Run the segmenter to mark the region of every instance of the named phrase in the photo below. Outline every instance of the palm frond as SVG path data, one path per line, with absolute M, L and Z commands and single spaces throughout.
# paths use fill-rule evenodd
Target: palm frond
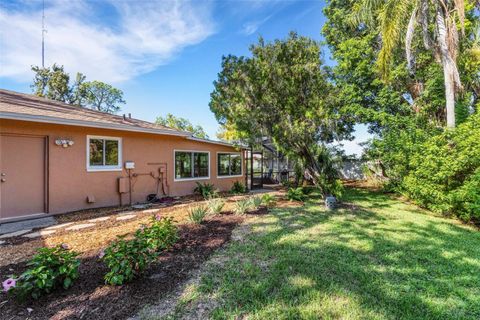
M 369 25 L 374 25 L 376 21 L 376 12 L 381 8 L 384 3 L 384 0 L 362 0 L 355 2 L 352 8 L 352 14 L 348 18 L 348 23 L 354 26 L 357 26 L 363 23 Z
M 384 77 L 388 75 L 389 71 L 389 66 L 393 55 L 393 51 L 401 39 L 402 33 L 405 27 L 405 21 L 409 21 L 410 16 L 415 7 L 415 0 L 388 0 L 380 11 L 379 16 L 380 31 L 382 39 L 382 47 L 379 54 L 378 63 L 381 73 Z

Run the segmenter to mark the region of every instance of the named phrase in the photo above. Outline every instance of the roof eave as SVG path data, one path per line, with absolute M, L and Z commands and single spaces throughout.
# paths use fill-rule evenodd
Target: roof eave
M 44 116 L 25 114 L 14 113 L 8 112 L 0 112 L 0 119 L 4 119 L 25 121 L 47 123 L 55 124 L 97 128 L 109 129 L 132 132 L 151 133 L 151 134 L 168 135 L 186 137 L 191 137 L 191 133 L 170 130 L 154 129 L 144 128 L 120 124 L 102 123 L 90 121 L 66 119 L 54 117 Z
M 206 143 L 222 145 L 230 147 L 233 147 L 241 149 L 247 149 L 247 147 L 239 145 L 239 146 L 229 143 L 220 141 L 216 141 L 207 139 L 198 138 L 193 136 L 190 136 L 186 139 L 200 142 L 204 142 Z

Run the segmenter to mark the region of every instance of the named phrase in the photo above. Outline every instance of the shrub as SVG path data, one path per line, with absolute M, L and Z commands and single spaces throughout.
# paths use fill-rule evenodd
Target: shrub
M 476 222 L 480 221 L 480 168 L 478 168 L 474 174 L 459 188 L 452 193 L 452 200 L 453 211 L 457 213 L 462 220 L 466 221 L 475 220 Z
M 247 192 L 246 187 L 244 184 L 238 181 L 235 181 L 230 191 L 231 194 L 243 194 Z
M 67 245 L 60 245 L 53 248 L 42 248 L 38 249 L 38 253 L 27 263 L 28 269 L 16 279 L 15 287 L 10 289 L 22 299 L 30 296 L 35 299 L 39 298 L 41 295 L 49 293 L 58 287 L 68 288 L 72 285 L 74 280 L 79 277 L 78 268 L 81 262 L 77 259 L 78 253 L 68 250 Z
M 298 201 L 302 202 L 304 201 L 306 197 L 304 193 L 303 192 L 303 188 L 301 187 L 297 187 L 299 188 L 292 188 L 288 189 L 287 194 L 287 199 L 291 201 Z
M 480 213 L 476 208 L 480 207 L 479 196 L 480 153 L 480 114 L 470 116 L 468 121 L 461 124 L 454 130 L 446 130 L 427 139 L 416 148 L 409 157 L 408 173 L 402 180 L 398 190 L 412 199 L 420 205 L 440 213 L 456 215 L 465 221 L 476 220 L 480 219 Z
M 155 260 L 161 250 L 165 250 L 171 248 L 178 239 L 178 230 L 171 218 L 161 218 L 159 215 L 152 217 L 152 224 L 149 226 L 143 226 L 135 232 L 133 239 L 126 240 L 124 236 L 119 236 L 117 240 L 109 245 L 101 255 L 101 258 L 106 264 L 110 271 L 104 277 L 107 284 L 116 285 L 121 285 L 132 280 L 143 272 L 150 263 Z
M 302 189 L 302 191 L 304 195 L 308 195 L 312 193 L 315 189 L 315 187 L 309 186 L 303 186 Z
M 196 194 L 200 194 L 204 199 L 208 199 L 215 196 L 217 192 L 213 184 L 207 183 L 202 184 L 198 182 L 196 182 L 196 186 L 197 185 L 194 190 L 194 191 Z
M 157 251 L 164 250 L 171 248 L 178 239 L 178 230 L 174 223 L 172 218 L 162 218 L 157 215 L 152 217 L 152 224 L 149 226 L 144 226 L 135 232 L 135 237 L 144 240 L 152 249 Z
M 390 191 L 400 192 L 418 204 L 431 210 L 448 215 L 453 214 L 465 221 L 480 220 L 478 178 L 480 167 L 480 116 L 478 110 L 453 130 L 435 127 L 413 121 L 396 123 L 383 134 L 381 139 L 374 139 L 368 151 L 368 156 L 379 164 L 382 176 L 388 181 L 385 188 Z
M 210 199 L 207 204 L 208 208 L 208 212 L 211 214 L 219 214 L 222 210 L 225 204 L 225 200 L 224 200 L 220 198 L 216 198 L 214 199 Z
M 198 224 L 202 223 L 205 218 L 209 213 L 209 212 L 206 206 L 196 206 L 198 207 L 191 208 L 189 211 L 189 220 L 194 223 Z
M 110 271 L 106 274 L 104 278 L 107 284 L 116 285 L 121 285 L 132 280 L 144 271 L 147 266 L 157 257 L 158 253 L 143 237 L 135 237 L 130 240 L 124 239 L 126 236 L 119 236 L 117 240 L 109 245 L 104 251 L 103 259 Z
M 251 207 L 251 200 L 249 199 L 241 199 L 236 202 L 234 210 L 234 213 L 238 215 L 242 215 L 246 214 Z
M 267 193 L 262 196 L 262 202 L 265 206 L 269 207 L 273 207 L 275 205 L 276 201 L 275 197 L 270 194 Z
M 291 181 L 287 179 L 282 179 L 281 182 L 282 186 L 283 186 L 288 189 L 291 188 L 295 187 L 297 186 L 294 181 Z
M 334 150 L 322 145 L 319 145 L 315 150 L 315 155 L 319 168 L 317 173 L 314 177 L 315 185 L 320 191 L 324 197 L 330 195 L 341 197 L 343 190 L 343 185 L 339 179 L 339 175 L 338 166 L 340 162 L 340 158 L 336 156 Z
M 262 204 L 262 198 L 258 196 L 254 196 L 250 198 L 250 204 L 251 208 L 256 209 L 258 209 Z

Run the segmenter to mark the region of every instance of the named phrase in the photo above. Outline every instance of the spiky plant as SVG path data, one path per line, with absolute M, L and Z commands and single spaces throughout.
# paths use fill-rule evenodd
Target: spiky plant
M 194 207 L 189 210 L 189 214 L 188 216 L 190 221 L 196 224 L 198 224 L 202 223 L 205 218 L 209 213 L 206 206 L 196 206 L 198 207 Z
M 250 210 L 251 206 L 251 200 L 247 198 L 246 199 L 242 199 L 237 201 L 235 205 L 234 212 L 235 214 L 239 215 L 243 215 L 247 213 Z
M 210 214 L 219 214 L 222 210 L 225 204 L 225 200 L 220 198 L 212 198 L 214 199 L 210 199 L 207 204 L 208 210 Z

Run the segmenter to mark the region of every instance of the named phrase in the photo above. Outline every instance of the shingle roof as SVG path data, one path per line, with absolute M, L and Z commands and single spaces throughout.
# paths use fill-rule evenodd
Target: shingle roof
M 160 134 L 166 134 L 184 136 L 191 136 L 191 133 L 178 130 L 149 122 L 137 119 L 105 113 L 48 99 L 29 94 L 25 94 L 2 89 L 0 89 L 0 118 L 40 122 L 92 127 L 108 128 L 127 131 L 148 132 Z

